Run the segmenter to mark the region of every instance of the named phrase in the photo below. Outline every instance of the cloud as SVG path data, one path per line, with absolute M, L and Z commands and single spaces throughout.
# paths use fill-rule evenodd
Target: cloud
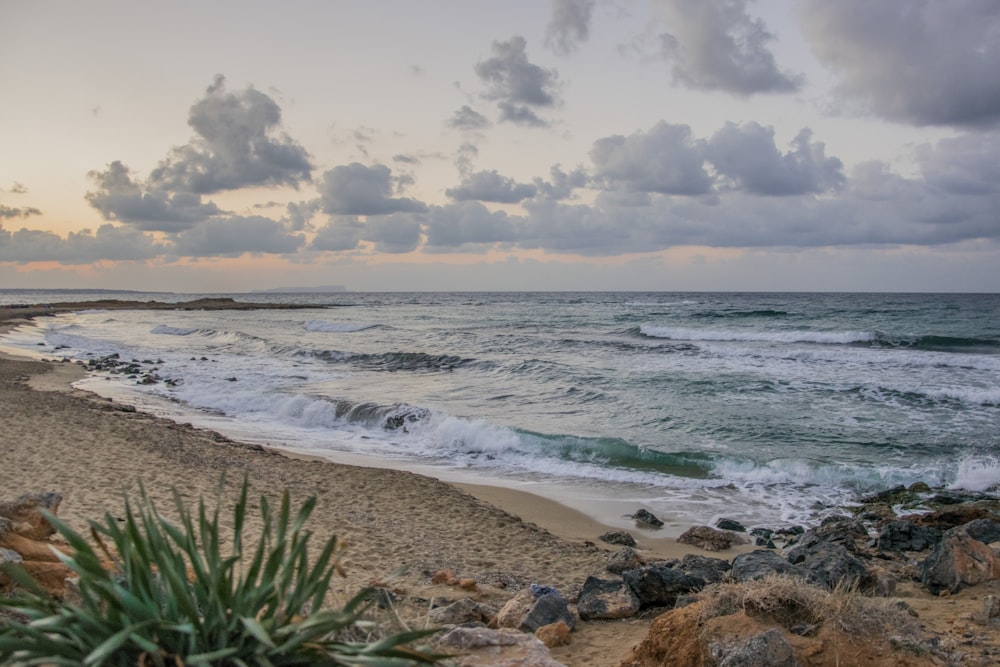
M 7 192 L 14 194 L 25 194 L 29 191 L 22 183 L 15 181 Z M 0 191 L 4 191 L 1 187 Z
M 685 195 L 707 194 L 713 182 L 704 165 L 704 141 L 693 139 L 690 126 L 668 124 L 662 120 L 647 132 L 639 131 L 627 137 L 616 135 L 596 140 L 590 152 L 596 179 L 604 183 L 607 187 L 633 191 Z
M 928 184 L 952 195 L 997 195 L 1000 191 L 1000 132 L 967 134 L 956 137 L 943 139 L 934 147 L 926 145 L 918 149 L 921 171 Z
M 186 256 L 237 256 L 247 253 L 267 253 L 272 254 L 295 253 L 306 241 L 301 234 L 291 233 L 280 223 L 268 218 L 257 216 L 232 216 L 232 217 L 212 219 L 185 230 L 175 236 L 173 248 L 174 253 Z
M 839 76 L 838 94 L 847 97 L 863 110 L 888 120 L 916 125 L 975 126 L 991 125 L 1000 122 L 1000 87 L 997 77 L 1000 66 L 1000 4 L 987 0 L 954 0 L 947 2 L 903 0 L 836 0 L 804 0 L 801 6 L 801 22 L 817 58 Z
M 547 70 L 529 62 L 526 53 L 526 40 L 520 36 L 515 36 L 506 42 L 494 42 L 492 46 L 493 57 L 475 64 L 475 72 L 489 89 L 483 95 L 484 99 L 497 101 L 501 112 L 501 121 L 533 126 L 545 126 L 549 124 L 535 113 L 534 108 L 548 108 L 558 105 L 560 83 L 556 70 Z
M 338 216 L 319 228 L 309 246 L 310 250 L 319 251 L 342 252 L 356 249 L 363 237 L 363 223 L 354 216 Z
M 184 192 L 171 192 L 163 190 L 150 190 L 145 186 L 133 180 L 129 168 L 119 161 L 113 161 L 104 172 L 92 171 L 88 174 L 98 185 L 98 190 L 84 195 L 88 202 L 108 220 L 118 220 L 145 231 L 179 232 L 192 227 L 196 224 L 222 212 L 213 202 L 202 203 L 200 195 Z
M 465 142 L 457 149 L 455 159 L 455 165 L 460 175 L 467 176 L 472 172 L 474 158 L 478 157 L 479 151 L 478 147 L 474 144 L 469 142 Z
M 413 214 L 398 213 L 392 215 L 375 217 L 368 219 L 364 226 L 363 240 L 373 242 L 375 252 L 398 254 L 412 251 L 417 248 L 421 240 L 421 223 Z
M 406 198 L 392 198 L 393 184 L 391 170 L 383 165 L 366 166 L 359 163 L 352 163 L 348 165 L 337 166 L 325 173 L 320 188 L 324 213 L 340 215 L 360 215 L 364 216 L 381 215 L 399 212 L 420 212 L 426 210 L 426 206 L 417 200 Z
M 463 131 L 476 131 L 488 128 L 490 126 L 490 122 L 486 117 L 472 109 L 469 105 L 463 105 L 460 109 L 455 112 L 451 118 L 447 121 L 447 125 L 452 128 Z
M 729 123 L 715 134 L 706 144 L 705 156 L 713 165 L 718 173 L 729 178 L 736 187 L 755 194 L 780 196 L 822 192 L 839 187 L 844 184 L 843 163 L 835 157 L 826 157 L 824 143 L 810 143 L 811 131 L 803 129 L 792 142 L 793 150 L 782 154 L 775 145 L 773 129 L 751 122 L 740 125 Z
M 287 220 L 287 224 L 290 230 L 295 231 L 301 231 L 311 228 L 310 222 L 313 216 L 320 211 L 322 202 L 318 199 L 300 202 L 289 202 L 286 206 Z
M 188 122 L 197 135 L 190 143 L 173 149 L 170 155 L 151 172 L 149 181 L 153 189 L 206 194 L 252 186 L 287 186 L 298 187 L 300 183 L 310 180 L 311 166 L 306 150 L 286 134 L 278 131 L 281 123 L 281 109 L 269 96 L 252 88 L 233 93 L 226 91 L 224 76 L 219 75 L 207 90 L 205 96 L 191 107 Z
M 511 217 L 502 211 L 491 212 L 483 204 L 473 201 L 466 201 L 441 207 L 435 206 L 428 211 L 426 227 L 427 243 L 429 251 L 456 250 L 469 251 L 480 245 L 480 250 L 487 249 L 497 243 L 509 243 L 515 241 L 515 232 Z
M 774 37 L 761 20 L 752 18 L 747 11 L 747 0 L 726 0 L 715 2 L 700 0 L 665 0 L 663 6 L 669 31 L 660 35 L 661 56 L 672 65 L 672 75 L 675 82 L 694 89 L 722 91 L 742 96 L 764 93 L 782 93 L 795 91 L 802 87 L 802 76 L 779 70 L 774 57 L 767 45 Z
M 546 181 L 538 176 L 532 181 L 537 189 L 537 196 L 551 200 L 561 200 L 572 196 L 574 189 L 586 187 L 591 180 L 584 167 L 579 167 L 568 173 L 564 172 L 559 165 L 555 165 L 550 168 L 550 180 Z
M 26 218 L 35 215 L 41 215 L 42 211 L 33 207 L 10 207 L 0 204 L 0 218 Z
M 496 170 L 475 172 L 466 177 L 458 187 L 446 189 L 446 195 L 458 201 L 468 201 L 472 200 L 502 203 L 517 203 L 529 198 L 534 197 L 537 192 L 537 187 L 531 184 L 519 183 L 508 177 L 501 176 Z
M 557 54 L 566 55 L 575 51 L 580 43 L 587 41 L 595 0 L 552 0 L 553 12 L 546 31 L 545 44 Z
M 86 229 L 79 232 L 70 232 L 65 239 L 49 231 L 23 229 L 13 232 L 9 232 L 0 227 L 0 262 L 13 262 L 22 263 L 48 261 L 55 261 L 71 264 L 81 264 L 102 261 L 132 261 L 149 259 L 162 253 L 163 247 L 149 235 L 127 227 L 104 224 L 94 232 Z

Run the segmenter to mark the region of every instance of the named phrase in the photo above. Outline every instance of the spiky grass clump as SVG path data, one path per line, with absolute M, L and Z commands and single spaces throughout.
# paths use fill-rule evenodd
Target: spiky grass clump
M 175 492 L 179 523 L 173 523 L 160 515 L 143 489 L 137 509 L 126 500 L 126 516 L 121 523 L 109 514 L 91 526 L 98 548 L 53 516 L 48 517 L 74 553 L 61 559 L 77 575 L 80 600 L 75 605 L 52 599 L 22 571 L 9 571 L 27 591 L 15 598 L 0 601 L 0 608 L 28 617 L 28 624 L 0 623 L 0 663 L 22 665 L 221 666 L 318 665 L 393 667 L 435 663 L 438 658 L 405 645 L 433 633 L 426 631 L 403 632 L 370 642 L 352 640 L 366 624 L 367 591 L 363 591 L 340 608 L 323 608 L 331 580 L 339 568 L 337 540 L 329 539 L 311 565 L 307 547 L 311 533 L 303 528 L 316 503 L 310 497 L 293 516 L 287 491 L 276 513 L 264 497 L 260 499 L 262 534 L 255 548 L 244 544 L 248 486 L 245 480 L 231 519 L 233 527 L 229 553 L 223 553 L 218 504 L 211 516 L 201 499 L 193 516 Z M 100 550 L 113 560 L 113 567 L 102 561 Z

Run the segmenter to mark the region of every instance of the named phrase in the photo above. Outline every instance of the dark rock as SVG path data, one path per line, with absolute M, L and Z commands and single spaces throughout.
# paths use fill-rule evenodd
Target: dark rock
M 806 573 L 800 568 L 790 563 L 774 552 L 765 550 L 757 550 L 734 557 L 732 563 L 732 575 L 736 582 L 754 581 L 773 574 L 785 574 L 799 576 L 806 579 Z
M 775 531 L 770 529 L 758 527 L 757 528 L 753 528 L 748 532 L 751 536 L 767 538 L 771 538 L 775 533 Z
M 636 547 L 636 540 L 626 531 L 610 531 L 601 535 L 599 539 L 607 543 L 629 547 Z
M 738 521 L 726 518 L 721 518 L 716 521 L 716 527 L 722 530 L 728 530 L 738 532 L 747 532 L 745 527 Z
M 893 502 L 900 496 L 904 495 L 907 491 L 906 487 L 902 485 L 897 485 L 897 486 L 884 490 L 873 495 L 862 498 L 861 502 L 865 504 L 870 504 L 880 502 Z
M 937 494 L 930 498 L 928 502 L 941 505 L 954 505 L 963 503 L 965 500 L 962 496 L 947 494 Z
M 722 551 L 730 548 L 735 544 L 742 544 L 743 540 L 732 533 L 714 529 L 708 526 L 693 526 L 676 539 L 680 543 L 689 544 L 710 551 Z
M 605 570 L 611 573 L 620 575 L 626 571 L 638 568 L 645 564 L 645 560 L 631 547 L 626 547 L 609 555 L 608 563 Z
M 912 519 L 916 524 L 933 527 L 943 531 L 963 525 L 978 519 L 996 518 L 993 514 L 981 508 L 965 505 L 945 508 Z
M 953 530 L 960 530 L 974 539 L 987 544 L 991 544 L 1000 540 L 1000 521 L 993 518 L 983 518 L 971 521 Z
M 789 563 L 801 567 L 809 580 L 831 590 L 841 584 L 850 587 L 871 588 L 874 584 L 874 580 L 863 563 L 850 553 L 843 545 L 816 539 L 802 542 L 787 553 L 786 557 Z
M 869 537 L 867 530 L 862 522 L 853 517 L 845 516 L 831 516 L 823 520 L 819 526 L 802 534 L 799 540 L 799 544 L 811 535 L 821 540 L 841 545 L 853 552 L 857 551 L 856 541 L 860 540 L 867 541 Z
M 585 581 L 578 600 L 577 609 L 582 620 L 627 618 L 633 616 L 640 610 L 641 603 L 639 598 L 625 581 L 619 580 L 604 580 L 591 576 Z
M 907 520 L 899 520 L 885 524 L 880 530 L 877 543 L 878 548 L 885 551 L 922 551 L 932 548 L 941 540 L 942 531 L 935 527 L 919 525 Z
M 575 628 L 576 618 L 569 609 L 567 600 L 558 594 L 547 594 L 538 597 L 522 621 L 519 627 L 522 631 L 534 633 L 538 628 L 560 621 L 565 622 L 571 629 Z
M 630 517 L 637 522 L 643 524 L 656 528 L 661 528 L 664 524 L 662 521 L 649 511 L 644 509 L 639 509 Z
M 916 482 L 910 485 L 907 490 L 911 493 L 915 494 L 920 493 L 928 493 L 932 490 L 926 483 L 922 482 Z
M 672 606 L 680 595 L 697 591 L 704 587 L 704 580 L 689 575 L 683 571 L 663 564 L 650 564 L 637 569 L 628 571 L 623 574 L 624 581 L 637 597 L 643 607 L 656 606 Z
M 797 667 L 798 663 L 795 658 L 792 647 L 777 628 L 772 628 L 762 633 L 733 644 L 713 644 L 710 649 L 718 667 Z
M 1000 577 L 1000 559 L 990 547 L 962 532 L 958 531 L 947 533 L 928 558 L 919 565 L 920 580 L 930 593 L 939 594 L 945 591 L 955 593 L 965 587 L 992 580 Z
M 695 554 L 688 554 L 681 561 L 670 564 L 671 569 L 680 570 L 685 574 L 701 582 L 701 586 L 718 583 L 724 580 L 731 570 L 731 564 L 726 560 L 708 557 Z
M 761 547 L 769 549 L 775 549 L 777 548 L 775 544 L 771 539 L 763 537 L 755 537 L 755 546 Z

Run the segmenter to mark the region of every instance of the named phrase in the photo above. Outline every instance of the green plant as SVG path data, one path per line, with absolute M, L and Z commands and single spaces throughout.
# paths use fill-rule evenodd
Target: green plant
M 316 503 L 310 497 L 293 516 L 287 490 L 276 513 L 263 496 L 259 499 L 262 534 L 255 548 L 244 544 L 248 486 L 246 480 L 233 510 L 230 553 L 223 554 L 218 502 L 211 516 L 200 499 L 194 516 L 174 492 L 179 522 L 174 524 L 159 514 L 143 488 L 137 510 L 126 498 L 126 515 L 121 523 L 109 514 L 90 528 L 98 548 L 51 514 L 49 519 L 74 552 L 61 558 L 78 577 L 79 598 L 74 605 L 51 598 L 23 571 L 13 567 L 9 572 L 26 590 L 16 597 L 0 601 L 0 609 L 28 618 L 28 623 L 0 623 L 0 663 L 28 665 L 252 666 L 318 665 L 396 667 L 436 663 L 439 657 L 405 646 L 434 631 L 407 631 L 370 641 L 358 641 L 359 631 L 372 628 L 363 616 L 369 606 L 367 591 L 362 591 L 341 608 L 323 608 L 332 577 L 339 569 L 337 538 L 330 538 L 311 565 L 307 548 L 311 533 L 303 528 Z M 114 563 L 102 562 L 101 551 Z

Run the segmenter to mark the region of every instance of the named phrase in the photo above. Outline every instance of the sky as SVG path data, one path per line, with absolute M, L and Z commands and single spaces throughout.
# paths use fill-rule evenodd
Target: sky
M 995 0 L 476 0 L 258 1 L 0 0 L 0 288 L 94 288 L 194 292 L 231 292 L 340 284 L 352 290 L 1000 291 L 1000 3 Z

